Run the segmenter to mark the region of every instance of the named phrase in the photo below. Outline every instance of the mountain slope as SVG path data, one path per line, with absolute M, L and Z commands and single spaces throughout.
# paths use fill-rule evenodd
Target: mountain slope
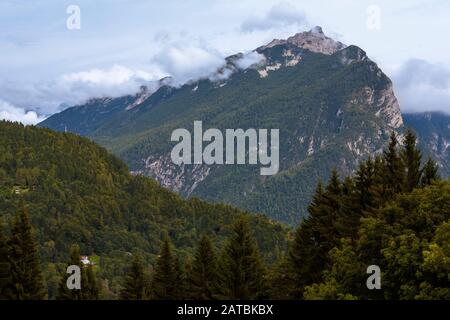
M 141 252 L 148 261 L 152 261 L 159 249 L 161 240 L 168 234 L 181 252 L 189 253 L 203 234 L 207 233 L 217 245 L 227 236 L 233 219 L 246 212 L 224 205 L 211 205 L 197 199 L 186 201 L 147 178 L 132 176 L 124 164 L 105 150 L 87 139 L 68 133 L 59 133 L 46 129 L 27 126 L 1 121 L 0 126 L 0 214 L 3 221 L 10 223 L 16 212 L 26 206 L 29 211 L 40 247 L 41 257 L 44 264 L 66 262 L 71 244 L 80 244 L 82 254 L 100 256 L 101 276 L 110 280 L 123 273 L 129 258 L 129 253 Z M 266 260 L 273 261 L 275 255 L 285 249 L 288 229 L 283 225 L 273 222 L 261 215 L 251 215 L 251 223 Z
M 254 51 L 261 56 L 261 61 L 247 68 L 240 68 L 242 54 L 229 57 L 225 66 L 215 75 L 177 87 L 163 85 L 140 104 L 131 109 L 125 107 L 107 121 L 102 122 L 87 135 L 117 154 L 136 172 L 157 179 L 161 184 L 186 196 L 198 196 L 207 200 L 230 203 L 246 209 L 260 211 L 273 218 L 295 224 L 306 214 L 306 208 L 318 179 L 327 179 L 331 168 L 336 167 L 343 176 L 351 173 L 357 163 L 369 155 L 380 151 L 392 130 L 403 130 L 403 122 L 398 103 L 393 92 L 391 81 L 367 55 L 363 50 L 355 46 L 348 47 L 325 36 L 319 27 L 311 31 L 298 34 L 286 40 L 276 40 Z M 178 128 L 185 128 L 191 131 L 195 120 L 203 120 L 203 130 L 210 128 L 226 129 L 249 128 L 280 129 L 280 170 L 277 175 L 264 177 L 259 174 L 259 166 L 241 165 L 176 165 L 171 162 L 170 152 L 175 143 L 170 141 L 171 132 Z M 59 114 L 45 121 L 41 125 L 57 129 L 53 119 L 63 124 L 67 119 Z

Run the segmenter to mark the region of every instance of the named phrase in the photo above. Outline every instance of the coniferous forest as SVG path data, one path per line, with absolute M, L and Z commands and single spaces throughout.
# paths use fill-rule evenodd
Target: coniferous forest
M 68 133 L 59 133 L 46 129 L 0 121 L 0 299 L 32 300 L 37 299 L 81 300 L 112 299 L 134 300 L 151 299 L 165 300 L 268 299 L 336 299 L 340 300 L 393 299 L 450 299 L 450 182 L 439 178 L 437 165 L 431 158 L 425 159 L 417 147 L 415 133 L 409 130 L 399 137 L 393 133 L 384 152 L 362 161 L 352 176 L 340 177 L 334 169 L 330 179 L 319 183 L 308 209 L 309 215 L 294 228 L 268 219 L 262 215 L 245 212 L 223 204 L 210 204 L 197 199 L 183 199 L 147 178 L 131 175 L 123 163 L 90 140 Z M 366 284 L 368 266 L 377 265 L 381 271 L 381 290 L 369 290 Z M 67 266 L 79 266 L 81 270 L 81 290 L 67 289 Z

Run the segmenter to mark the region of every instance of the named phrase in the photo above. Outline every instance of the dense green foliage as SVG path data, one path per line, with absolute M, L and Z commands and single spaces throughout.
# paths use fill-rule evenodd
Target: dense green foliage
M 1 122 L 1 200 L 2 218 L 10 228 L 0 228 L 0 298 L 17 299 L 140 299 L 450 299 L 450 182 L 439 180 L 435 163 L 430 159 L 423 163 L 413 132 L 407 132 L 403 144 L 398 143 L 395 133 L 383 154 L 360 163 L 354 175 L 341 181 L 336 170 L 332 171 L 326 184 L 319 183 L 308 209 L 309 216 L 300 223 L 287 251 L 283 250 L 289 235 L 283 226 L 257 215 L 250 215 L 224 205 L 210 205 L 199 200 L 185 201 L 146 178 L 130 176 L 122 163 L 88 140 L 68 134 Z M 78 265 L 81 269 L 82 290 L 67 290 L 67 265 Z M 369 290 L 366 285 L 367 267 L 375 264 L 381 268 L 381 290 Z M 80 254 L 88 254 L 92 263 L 85 266 L 80 260 Z
M 230 227 L 235 218 L 244 212 L 223 204 L 211 205 L 197 199 L 185 200 L 145 177 L 131 175 L 124 164 L 105 150 L 87 139 L 67 133 L 59 133 L 46 129 L 0 121 L 0 216 L 7 225 L 12 223 L 16 214 L 25 208 L 29 213 L 34 229 L 34 238 L 39 245 L 42 268 L 46 280 L 50 298 L 55 298 L 60 276 L 65 274 L 66 263 L 70 257 L 70 249 L 73 244 L 79 245 L 81 254 L 92 257 L 96 264 L 93 271 L 97 274 L 103 296 L 113 297 L 119 293 L 131 254 L 141 254 L 145 263 L 153 262 L 167 234 L 180 253 L 180 259 L 192 253 L 202 234 L 208 234 L 215 245 L 219 245 L 231 232 Z M 274 261 L 279 253 L 285 250 L 288 228 L 273 222 L 261 215 L 251 215 L 251 227 L 257 236 L 258 244 L 266 261 Z M 9 268 L 2 264 L 1 268 Z
M 320 184 L 309 208 L 310 215 L 299 227 L 285 263 L 276 269 L 273 276 L 277 283 L 283 282 L 287 290 L 278 292 L 278 298 L 333 299 L 450 299 L 450 258 L 449 253 L 450 233 L 448 228 L 450 221 L 450 182 L 437 181 L 436 168 L 431 169 L 432 161 L 420 166 L 421 158 L 413 133 L 408 131 L 403 148 L 399 148 L 395 135 L 391 135 L 391 141 L 383 156 L 360 164 L 357 175 L 340 182 L 335 171 L 324 190 Z M 366 286 L 366 268 L 372 265 L 381 267 L 382 290 L 369 290 Z M 427 174 L 426 180 L 420 178 Z

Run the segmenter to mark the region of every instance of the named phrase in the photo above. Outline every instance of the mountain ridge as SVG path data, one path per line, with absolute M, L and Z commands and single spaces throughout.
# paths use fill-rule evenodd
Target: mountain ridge
M 336 167 L 343 176 L 353 172 L 359 162 L 368 156 L 381 151 L 393 130 L 401 134 L 404 129 L 403 117 L 393 90 L 392 82 L 361 48 L 352 45 L 346 46 L 325 36 L 321 29 L 316 29 L 298 34 L 285 40 L 275 40 L 254 50 L 262 59 L 242 70 L 236 62 L 244 56 L 240 54 L 229 57 L 225 66 L 212 76 L 189 82 L 177 87 L 164 84 L 141 103 L 131 109 L 119 111 L 112 117 L 86 134 L 124 159 L 134 173 L 146 175 L 158 180 L 162 185 L 185 196 L 196 196 L 211 201 L 228 203 L 253 211 L 263 212 L 273 218 L 294 224 L 306 215 L 306 208 L 318 179 L 327 180 L 330 168 Z M 173 165 L 170 156 L 170 132 L 178 128 L 191 128 L 194 120 L 203 120 L 205 128 L 280 128 L 280 171 L 276 176 L 261 178 L 253 166 L 237 166 Z M 60 114 L 45 120 L 41 125 L 56 129 L 66 120 Z

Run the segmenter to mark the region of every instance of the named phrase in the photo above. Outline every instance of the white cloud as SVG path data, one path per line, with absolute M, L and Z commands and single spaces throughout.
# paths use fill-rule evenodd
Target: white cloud
M 403 111 L 409 112 L 430 111 L 444 111 L 450 114 L 450 69 L 443 65 L 430 63 L 424 60 L 415 59 L 411 59 L 399 67 L 393 74 L 393 81 L 396 93 Z
M 241 30 L 245 32 L 251 32 L 261 30 L 266 30 L 270 29 L 286 27 L 292 25 L 307 26 L 308 24 L 307 19 L 305 13 L 299 10 L 291 4 L 286 2 L 281 2 L 271 7 L 271 9 L 263 16 L 254 16 L 249 18 L 243 22 L 241 26 Z
M 34 111 L 27 111 L 23 109 L 16 107 L 5 101 L 0 100 L 0 119 L 9 121 L 20 122 L 26 125 L 35 124 L 39 123 L 45 119 L 45 117 L 41 117 Z
M 225 61 L 223 55 L 217 51 L 192 45 L 183 46 L 177 45 L 171 47 L 165 48 L 158 54 L 154 57 L 153 62 L 155 63 L 163 70 L 173 77 L 176 84 L 182 84 L 189 80 L 194 80 L 203 77 L 205 77 L 214 72 L 224 65 Z
M 158 80 L 165 75 L 162 71 L 153 66 L 149 66 L 147 70 L 129 68 L 118 64 L 106 69 L 99 69 L 97 68 L 79 72 L 64 74 L 51 81 L 46 81 L 23 84 L 11 82 L 5 83 L 0 83 L 0 90 L 4 100 L 13 102 L 14 105 L 23 106 L 28 109 L 33 110 L 40 115 L 49 115 L 53 113 L 61 111 L 61 104 L 75 105 L 83 102 L 90 98 L 106 96 L 111 97 L 117 97 L 138 92 L 140 86 L 146 85 L 152 89 Z
M 108 70 L 94 69 L 87 71 L 68 74 L 61 77 L 62 81 L 69 83 L 75 83 L 79 82 L 86 83 L 91 85 L 95 85 L 112 86 L 122 85 L 131 81 L 147 81 L 154 80 L 153 75 L 147 72 L 139 70 L 133 70 L 119 65 L 115 65 Z
M 246 69 L 251 66 L 262 62 L 265 60 L 265 56 L 255 51 L 249 52 L 251 53 L 246 54 L 240 59 L 236 62 L 237 66 L 241 69 Z

